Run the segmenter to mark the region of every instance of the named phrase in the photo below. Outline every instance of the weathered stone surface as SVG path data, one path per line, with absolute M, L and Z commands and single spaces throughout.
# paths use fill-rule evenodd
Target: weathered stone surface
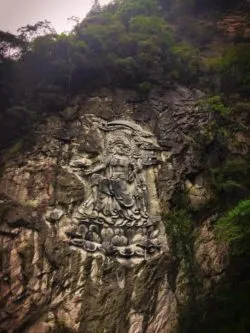
M 218 243 L 213 233 L 212 224 L 211 224 L 213 219 L 216 219 L 216 215 L 203 222 L 202 226 L 199 230 L 195 245 L 195 249 L 196 259 L 201 268 L 204 275 L 207 279 L 220 276 L 222 272 L 226 265 L 225 261 L 227 257 L 226 254 L 228 249 L 223 245 Z
M 127 135 L 127 140 L 120 140 L 121 149 L 128 149 L 135 138 L 133 130 L 124 128 L 128 121 L 141 130 L 140 137 L 151 132 L 155 141 L 140 143 L 140 150 L 148 154 L 153 150 L 157 156 L 157 164 L 145 159 L 145 165 L 137 175 L 142 173 L 147 189 L 150 207 L 149 216 L 156 216 L 167 212 L 173 199 L 185 185 L 201 186 L 207 194 L 206 185 L 199 182 L 204 168 L 193 146 L 195 137 L 207 120 L 205 116 L 194 104 L 201 93 L 177 86 L 167 91 L 155 91 L 147 100 L 143 100 L 134 92 L 119 90 L 114 93 L 104 90 L 88 98 L 78 97 L 66 111 L 61 113 L 59 117 L 50 119 L 37 130 L 36 144 L 30 149 L 6 164 L 0 184 L 2 194 L 0 203 L 1 211 L 0 239 L 1 253 L 1 295 L 0 332 L 24 332 L 127 333 L 173 333 L 178 324 L 180 306 L 188 300 L 187 277 L 182 263 L 178 263 L 170 254 L 162 218 L 156 224 L 151 232 L 160 243 L 159 251 L 153 257 L 145 251 L 139 261 L 135 255 L 120 261 L 112 252 L 89 252 L 70 243 L 71 236 L 77 233 L 80 226 L 84 227 L 75 211 L 89 198 L 88 185 L 90 178 L 83 176 L 83 170 L 90 170 L 94 163 L 103 152 L 103 132 L 96 126 L 101 120 L 104 124 L 119 120 L 124 122 L 116 123 L 123 138 Z M 219 250 L 209 226 L 204 223 L 195 246 L 195 256 L 204 274 L 204 291 L 209 292 L 211 278 L 223 275 L 224 252 Z M 128 151 L 129 163 L 125 162 L 120 166 L 135 165 L 137 160 Z M 93 227 L 91 237 L 99 242 L 100 236 Z M 124 235 L 117 233 L 115 245 L 124 240 Z M 122 196 L 113 182 L 117 197 L 121 201 L 127 199 Z M 133 232 L 132 236 L 143 238 L 143 232 Z M 120 169 L 116 183 L 118 184 L 124 171 Z M 118 153 L 112 150 L 108 156 L 117 157 Z M 126 192 L 126 181 L 121 193 Z M 104 170 L 102 175 L 110 180 Z M 133 179 L 130 184 L 139 185 Z M 114 169 L 118 165 L 112 161 Z M 132 195 L 138 193 L 134 188 Z M 100 178 L 96 177 L 97 185 Z
M 107 122 L 92 115 L 86 115 L 83 120 L 85 124 L 85 135 L 82 139 L 84 143 L 88 140 L 90 132 L 94 132 L 96 136 L 93 141 L 98 140 L 101 150 L 95 157 L 90 149 L 82 152 L 82 145 L 77 145 L 72 149 L 70 160 L 62 161 L 60 166 L 65 172 L 73 177 L 85 191 L 78 205 L 73 205 L 73 213 L 65 212 L 69 220 L 67 233 L 69 244 L 89 252 L 117 256 L 124 262 L 133 257 L 142 258 L 147 258 L 153 255 L 160 254 L 163 245 L 160 241 L 160 236 L 164 244 L 164 233 L 159 236 L 160 230 L 158 226 L 161 221 L 161 215 L 155 180 L 157 176 L 158 166 L 161 162 L 161 149 L 152 133 L 146 130 L 131 120 L 115 120 Z M 60 174 L 60 182 L 65 183 L 66 187 L 71 185 L 69 177 L 65 175 L 66 182 Z M 44 217 L 49 221 L 53 220 L 56 214 L 52 211 Z M 56 188 L 59 196 L 66 191 Z M 73 190 L 70 194 L 72 198 L 77 197 Z M 71 199 L 68 203 L 73 203 Z

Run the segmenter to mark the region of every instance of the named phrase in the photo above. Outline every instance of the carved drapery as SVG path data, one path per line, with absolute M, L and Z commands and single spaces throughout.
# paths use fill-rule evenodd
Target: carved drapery
M 101 252 L 107 255 L 115 255 L 126 258 L 135 256 L 142 257 L 153 255 L 161 250 L 157 227 L 160 220 L 157 198 L 154 181 L 154 169 L 160 162 L 160 149 L 153 134 L 143 129 L 138 125 L 130 121 L 121 120 L 107 122 L 90 116 L 88 121 L 93 123 L 90 131 L 95 131 L 96 137 L 92 135 L 92 140 L 100 140 L 99 144 L 102 149 L 98 154 L 84 153 L 75 152 L 67 168 L 72 173 L 82 182 L 85 189 L 85 197 L 79 206 L 75 207 L 71 219 L 71 225 L 66 232 L 69 243 L 90 252 Z

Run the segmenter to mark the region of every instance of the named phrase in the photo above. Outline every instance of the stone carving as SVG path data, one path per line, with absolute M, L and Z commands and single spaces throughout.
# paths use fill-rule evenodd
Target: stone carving
M 126 258 L 134 256 L 144 257 L 161 251 L 159 246 L 157 225 L 160 220 L 158 210 L 153 207 L 157 206 L 156 195 L 153 173 L 150 180 L 149 169 L 160 163 L 159 154 L 160 149 L 153 135 L 133 122 L 123 120 L 108 122 L 89 116 L 88 121 L 92 121 L 92 128 L 88 131 L 98 133 L 98 139 L 102 138 L 102 151 L 99 155 L 94 157 L 89 154 L 76 154 L 72 158 L 69 169 L 84 185 L 86 193 L 84 200 L 74 211 L 72 215 L 72 226 L 66 233 L 70 244 L 84 249 L 89 252 L 103 251 L 106 255 L 116 255 Z M 150 194 L 147 182 L 151 182 L 151 192 Z

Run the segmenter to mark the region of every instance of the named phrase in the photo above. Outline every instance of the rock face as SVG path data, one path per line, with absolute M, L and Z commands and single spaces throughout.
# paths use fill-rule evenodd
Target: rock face
M 171 333 L 177 329 L 181 308 L 188 302 L 189 294 L 182 262 L 176 267 L 164 226 L 164 215 L 168 210 L 177 191 L 189 191 L 191 204 L 203 203 L 209 196 L 202 180 L 202 164 L 197 156 L 194 143 L 195 139 L 207 121 L 206 116 L 194 105 L 201 93 L 178 86 L 167 90 L 154 92 L 145 100 L 133 92 L 117 91 L 113 93 L 104 90 L 88 98 L 79 97 L 57 117 L 50 117 L 37 130 L 33 146 L 6 164 L 1 181 L 0 213 L 1 217 L 0 235 L 1 243 L 1 301 L 0 332 L 27 332 L 136 333 Z M 202 292 L 206 295 L 223 272 L 224 252 L 217 244 L 209 227 L 209 219 L 199 231 L 195 249 L 196 260 L 204 274 Z
M 61 207 L 57 209 L 53 209 L 48 213 L 47 220 L 51 222 L 60 221 L 64 214 L 68 218 L 60 224 L 65 226 L 67 235 L 69 239 L 69 244 L 79 247 L 90 253 L 97 253 L 107 255 L 118 256 L 125 263 L 132 258 L 137 257 L 143 260 L 160 252 L 161 246 L 158 237 L 159 231 L 157 227 L 161 219 L 155 183 L 155 173 L 152 167 L 160 163 L 157 153 L 160 149 L 153 135 L 131 121 L 121 120 L 106 122 L 91 115 L 82 118 L 82 124 L 88 124 L 83 127 L 86 137 L 92 135 L 92 141 L 99 140 L 101 152 L 91 151 L 91 144 L 87 153 L 79 151 L 80 143 L 78 143 L 72 152 L 70 162 L 64 161 L 60 166 L 75 177 L 85 189 L 84 197 L 80 204 L 73 208 L 73 213 L 69 214 Z M 88 141 L 83 137 L 83 142 Z

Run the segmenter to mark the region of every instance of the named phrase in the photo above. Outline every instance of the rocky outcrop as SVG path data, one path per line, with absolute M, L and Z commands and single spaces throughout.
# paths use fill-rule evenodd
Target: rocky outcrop
M 184 87 L 177 86 L 170 89 L 155 91 L 146 99 L 133 92 L 121 91 L 112 92 L 104 90 L 90 97 L 79 97 L 57 117 L 49 117 L 38 128 L 34 138 L 34 146 L 6 163 L 1 181 L 0 211 L 1 215 L 0 235 L 1 247 L 1 303 L 0 326 L 1 332 L 32 332 L 137 333 L 172 333 L 177 328 L 181 309 L 188 301 L 190 288 L 182 261 L 176 266 L 164 227 L 164 217 L 177 194 L 188 191 L 189 200 L 195 207 L 209 200 L 209 192 L 203 179 L 204 167 L 197 152 L 199 145 L 197 138 L 207 120 L 205 115 L 195 104 L 202 95 L 199 91 L 191 91 Z M 195 247 L 195 260 L 199 266 L 203 293 L 207 294 L 223 273 L 225 250 L 217 244 L 208 220 L 199 228 Z

